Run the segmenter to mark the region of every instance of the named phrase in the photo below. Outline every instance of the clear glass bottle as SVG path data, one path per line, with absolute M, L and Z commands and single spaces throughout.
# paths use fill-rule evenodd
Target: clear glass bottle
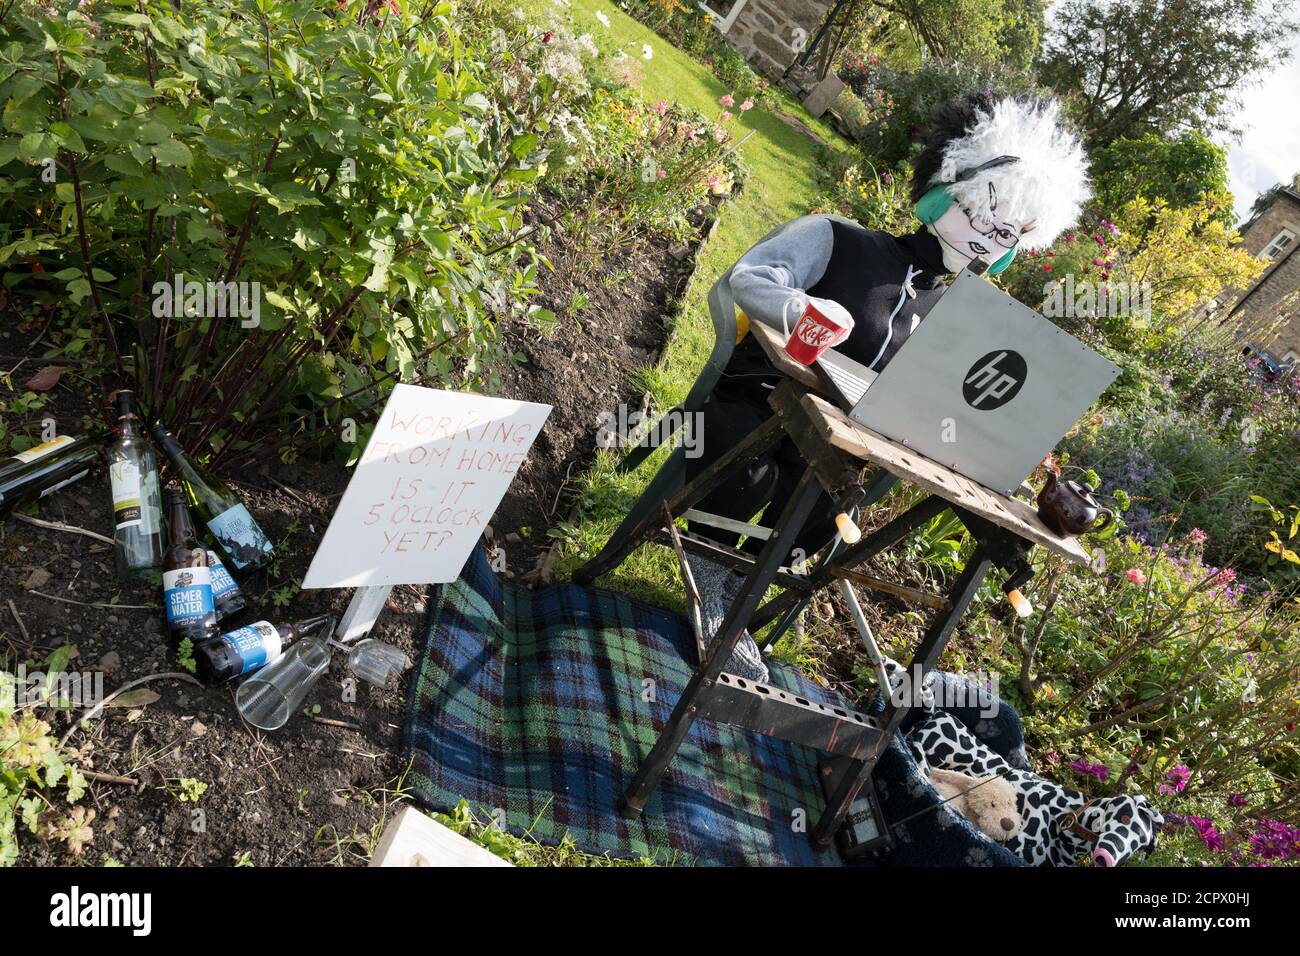
M 106 448 L 115 522 L 115 556 L 118 575 L 122 578 L 155 576 L 161 569 L 165 548 L 158 469 L 155 455 L 142 430 L 134 406 L 134 395 L 128 390 L 120 390 L 114 395 L 118 418 L 115 430 L 116 439 Z

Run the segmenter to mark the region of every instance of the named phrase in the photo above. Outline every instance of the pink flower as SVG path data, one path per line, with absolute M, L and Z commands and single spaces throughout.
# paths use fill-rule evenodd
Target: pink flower
M 716 175 L 712 175 L 706 180 L 706 184 L 712 189 L 718 189 L 721 185 L 721 179 Z
M 1194 527 L 1187 534 L 1188 541 L 1195 544 L 1202 543 L 1208 539 L 1208 534 L 1198 527 Z
M 734 98 L 729 94 L 724 94 L 719 100 L 719 104 L 727 108 L 734 106 Z
M 1230 584 L 1236 581 L 1237 573 L 1232 568 L 1223 568 L 1215 577 L 1215 582 L 1222 584 Z
M 652 112 L 653 112 L 660 116 L 664 116 L 668 110 L 669 106 L 665 100 L 658 100 L 651 108 Z
M 720 114 L 719 120 L 724 123 L 732 119 L 732 115 L 729 111 L 725 110 Z
M 713 130 L 713 137 L 717 143 L 721 143 L 725 141 L 727 137 L 727 132 L 723 127 L 719 126 Z
M 754 104 L 753 99 L 747 99 L 741 103 L 739 108 L 742 112 L 746 112 L 753 108 Z
M 661 180 L 666 178 L 667 175 L 665 170 L 659 169 L 657 172 L 657 178 Z
M 1142 585 L 1147 581 L 1147 577 L 1144 572 L 1137 568 L 1131 568 L 1126 571 L 1126 578 L 1134 585 Z

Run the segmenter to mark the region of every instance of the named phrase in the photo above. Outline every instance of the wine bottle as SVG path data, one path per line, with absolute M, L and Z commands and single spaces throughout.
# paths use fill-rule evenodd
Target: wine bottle
M 170 431 L 161 424 L 153 427 L 153 434 L 177 471 L 179 480 L 189 504 L 200 517 L 225 556 L 238 572 L 260 568 L 269 562 L 272 556 L 272 545 L 245 506 L 229 488 L 202 472 L 192 463 Z
M 219 683 L 241 676 L 268 664 L 280 657 L 286 647 L 299 638 L 325 627 L 332 633 L 334 618 L 330 615 L 319 615 L 286 625 L 275 625 L 267 621 L 260 621 L 221 635 L 195 648 L 194 656 L 200 678 L 208 683 Z
M 212 585 L 215 605 L 218 621 L 235 616 L 246 608 L 246 602 L 237 584 L 226 568 L 215 551 L 209 549 L 207 553 L 212 574 Z
M 71 452 L 77 447 L 85 447 L 92 444 L 91 438 L 66 435 L 60 435 L 51 440 L 36 445 L 24 451 L 0 460 L 0 483 L 9 480 L 20 471 L 30 470 L 38 460 Z
M 188 637 L 195 646 L 218 635 L 218 629 L 206 549 L 198 541 L 192 520 L 182 495 L 176 491 L 168 491 L 167 498 L 170 546 L 166 555 L 163 578 L 164 604 L 169 631 L 177 642 Z
M 61 436 L 51 441 L 9 458 L 0 467 L 0 517 L 7 515 L 18 507 L 40 499 L 85 476 L 99 456 L 98 446 L 91 438 Z
M 107 452 L 115 525 L 115 558 L 119 577 L 126 578 L 149 575 L 160 568 L 165 548 L 157 464 L 154 452 L 141 432 L 139 420 L 135 412 L 133 393 L 124 389 L 116 392 L 115 401 L 118 416 L 116 440 L 109 445 Z

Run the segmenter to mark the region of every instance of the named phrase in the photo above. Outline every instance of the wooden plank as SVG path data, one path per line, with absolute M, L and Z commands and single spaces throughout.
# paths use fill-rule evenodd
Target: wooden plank
M 854 422 L 836 407 L 815 395 L 805 395 L 801 400 L 814 427 L 821 437 L 837 448 L 858 458 L 878 464 L 892 473 L 976 514 L 1075 563 L 1087 564 L 1091 556 L 1076 539 L 1059 537 L 1039 520 L 1035 507 L 1026 502 L 1006 497 L 954 472 L 945 466 Z
M 369 863 L 369 867 L 511 867 L 511 864 L 444 826 L 413 807 L 403 808 L 388 824 Z
M 795 361 L 785 350 L 786 336 L 780 331 L 757 321 L 750 320 L 750 333 L 757 341 L 776 371 L 819 395 L 828 396 L 832 394 L 820 377 L 814 370 Z
M 393 585 L 377 585 L 357 588 L 335 631 L 335 639 L 341 643 L 348 643 L 367 635 L 385 606 Z

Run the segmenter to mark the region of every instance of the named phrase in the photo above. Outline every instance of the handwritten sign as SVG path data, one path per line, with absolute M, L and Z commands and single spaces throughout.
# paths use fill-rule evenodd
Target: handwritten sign
M 456 579 L 518 470 L 551 410 L 551 406 L 399 384 L 394 388 L 310 566 L 302 588 L 321 588 L 450 582 Z

